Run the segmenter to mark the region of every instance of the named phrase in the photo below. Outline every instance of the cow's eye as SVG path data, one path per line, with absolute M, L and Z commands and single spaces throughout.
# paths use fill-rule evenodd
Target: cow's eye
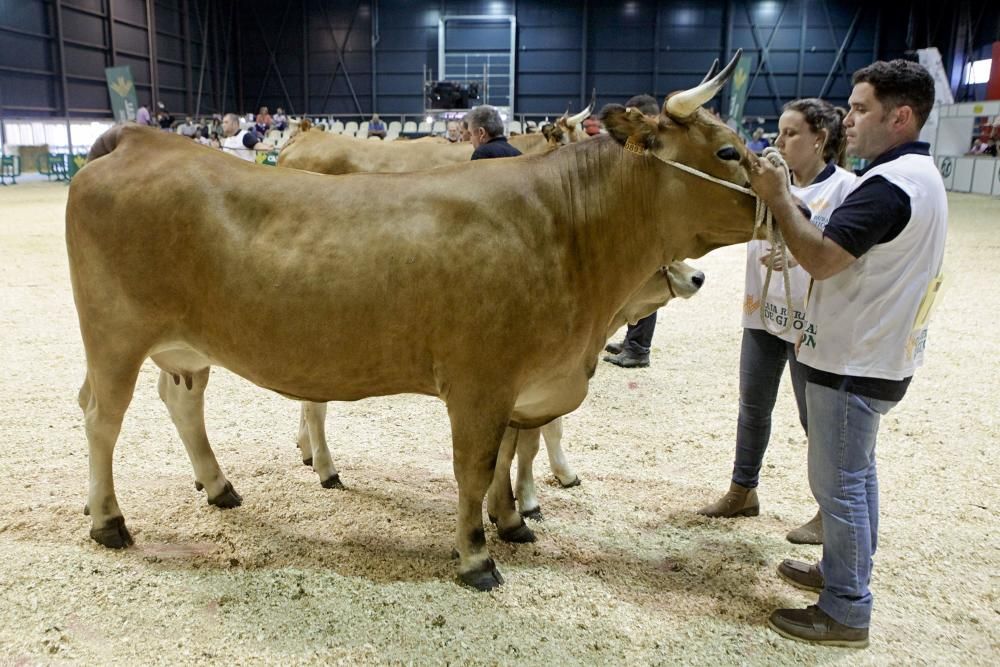
M 741 159 L 739 153 L 733 146 L 727 146 L 719 150 L 718 150 L 716 154 L 719 159 L 726 160 L 738 161 Z

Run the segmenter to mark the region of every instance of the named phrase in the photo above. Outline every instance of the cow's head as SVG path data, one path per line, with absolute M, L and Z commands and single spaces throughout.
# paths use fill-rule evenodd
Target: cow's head
M 640 167 L 654 170 L 655 207 L 665 215 L 684 215 L 688 225 L 696 226 L 697 242 L 682 256 L 696 257 L 716 247 L 750 240 L 752 234 L 755 201 L 753 197 L 680 170 L 663 161 L 676 162 L 718 179 L 743 187 L 749 187 L 749 171 L 756 159 L 737 134 L 703 106 L 719 92 L 733 73 L 741 55 L 739 50 L 730 63 L 717 74 L 713 73 L 715 65 L 699 86 L 668 95 L 659 115 L 649 117 L 637 109 L 614 105 L 606 106 L 602 113 L 602 120 L 609 134 L 639 161 Z
M 577 114 L 570 116 L 568 111 L 561 116 L 553 123 L 547 123 L 540 129 L 545 138 L 550 148 L 555 148 L 589 138 L 583 127 L 583 121 L 591 115 L 593 108 L 593 102 Z
M 663 267 L 636 292 L 630 298 L 620 313 L 630 324 L 634 324 L 663 306 L 673 298 L 690 298 L 701 288 L 705 279 L 704 273 L 682 261 L 675 261 Z

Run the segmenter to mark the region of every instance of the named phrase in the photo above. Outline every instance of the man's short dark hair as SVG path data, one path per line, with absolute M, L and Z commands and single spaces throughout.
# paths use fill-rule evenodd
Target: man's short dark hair
M 645 115 L 658 115 L 660 111 L 660 106 L 656 99 L 647 94 L 642 94 L 631 97 L 625 104 L 626 107 L 636 108 Z
M 471 110 L 464 118 L 471 130 L 474 127 L 483 128 L 489 137 L 493 138 L 504 135 L 504 128 L 502 120 L 497 109 L 489 105 L 481 105 Z
M 918 129 L 923 128 L 935 101 L 935 87 L 933 79 L 924 67 L 915 62 L 899 59 L 890 61 L 877 61 L 855 72 L 852 80 L 852 84 L 868 83 L 874 88 L 876 97 L 882 105 L 889 109 L 893 109 L 903 105 L 911 107 L 916 117 Z

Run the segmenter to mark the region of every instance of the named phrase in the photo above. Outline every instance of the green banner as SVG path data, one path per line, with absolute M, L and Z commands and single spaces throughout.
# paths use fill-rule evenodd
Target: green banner
M 730 106 L 728 116 L 730 126 L 741 131 L 748 89 L 752 59 L 747 55 L 743 55 L 740 60 L 732 77 L 732 88 L 730 94 Z
M 129 121 L 135 121 L 138 105 L 136 92 L 133 77 L 129 66 L 105 68 L 106 77 L 113 114 L 117 122 L 122 123 Z
M 278 151 L 272 151 L 268 152 L 260 151 L 256 152 L 255 160 L 257 164 L 261 164 L 267 166 L 277 166 Z

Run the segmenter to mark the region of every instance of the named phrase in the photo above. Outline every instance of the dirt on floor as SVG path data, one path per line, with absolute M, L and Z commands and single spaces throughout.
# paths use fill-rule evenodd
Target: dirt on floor
M 0 664 L 299 664 L 303 663 L 524 664 L 997 664 L 1000 660 L 1000 491 L 998 487 L 1000 360 L 994 339 L 1000 302 L 995 269 L 1000 261 L 1000 200 L 952 194 L 947 260 L 950 284 L 932 325 L 927 360 L 902 403 L 884 419 L 880 433 L 881 527 L 872 585 L 875 607 L 869 650 L 825 649 L 784 640 L 765 627 L 773 608 L 811 604 L 816 598 L 779 581 L 774 569 L 783 557 L 817 560 L 821 548 L 788 544 L 784 534 L 816 512 L 806 478 L 805 443 L 787 378 L 781 390 L 760 489 L 762 512 L 758 518 L 708 521 L 693 512 L 726 490 L 734 454 L 744 247 L 725 248 L 693 262 L 708 275 L 701 294 L 661 310 L 649 369 L 627 371 L 601 363 L 582 408 L 565 419 L 565 448 L 583 483 L 575 489 L 558 487 L 541 452 L 536 467 L 545 521 L 532 525 L 540 539 L 534 544 L 510 546 L 488 529 L 488 544 L 508 583 L 493 593 L 478 593 L 456 584 L 452 550 L 457 496 L 446 411 L 436 398 L 402 396 L 331 405 L 327 435 L 346 490 L 324 489 L 295 449 L 299 405 L 214 368 L 206 397 L 206 422 L 219 462 L 245 500 L 239 509 L 220 511 L 195 490 L 186 453 L 156 392 L 157 368 L 144 366 L 116 451 L 116 492 L 136 544 L 117 552 L 91 542 L 83 509 L 87 488 L 87 446 L 76 394 L 84 375 L 84 358 L 69 281 L 63 231 L 66 185 L 28 182 L 0 192 Z

